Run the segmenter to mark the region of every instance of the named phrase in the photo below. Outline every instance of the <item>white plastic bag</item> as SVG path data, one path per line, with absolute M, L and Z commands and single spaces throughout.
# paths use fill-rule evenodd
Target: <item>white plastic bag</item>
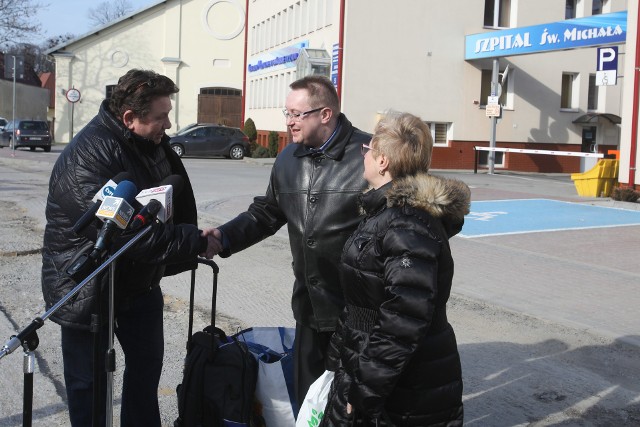
M 324 415 L 324 411 L 328 401 L 329 392 L 334 378 L 334 372 L 330 371 L 325 371 L 310 387 L 300 408 L 296 422 L 296 427 L 311 427 L 318 426 Z
M 249 349 L 258 361 L 258 376 L 255 395 L 257 406 L 255 410 L 264 420 L 266 427 L 292 427 L 295 423 L 295 411 L 298 407 L 294 404 L 293 363 L 293 350 L 295 334 L 295 328 L 273 327 L 254 327 L 242 331 L 234 336 L 239 340 L 246 343 Z

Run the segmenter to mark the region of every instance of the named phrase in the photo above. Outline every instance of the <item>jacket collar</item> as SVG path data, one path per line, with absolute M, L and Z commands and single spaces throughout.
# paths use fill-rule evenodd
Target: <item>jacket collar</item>
M 340 113 L 338 121 L 338 127 L 337 131 L 324 150 L 320 152 L 302 144 L 298 146 L 293 154 L 296 157 L 303 157 L 307 156 L 318 157 L 322 156 L 334 160 L 341 160 L 344 154 L 346 146 L 353 132 L 353 128 L 351 124 L 343 113 Z
M 151 153 L 159 146 L 153 141 L 138 135 L 132 132 L 115 116 L 111 113 L 108 107 L 108 100 L 103 100 L 99 110 L 99 115 L 104 124 L 115 134 L 119 136 L 124 141 L 133 145 L 141 151 L 145 153 Z M 165 134 L 162 141 L 162 144 L 168 143 L 169 137 Z
M 373 215 L 377 213 L 385 207 L 387 203 L 387 199 L 386 195 L 387 191 L 391 188 L 393 182 L 388 182 L 382 186 L 377 189 L 372 189 L 364 193 L 359 196 L 359 202 L 361 207 L 365 214 L 369 216 Z
M 133 133 L 129 129 L 124 126 L 124 124 L 113 115 L 108 108 L 109 100 L 105 99 L 101 103 L 98 115 L 102 121 L 113 133 L 117 135 L 124 140 L 132 140 Z
M 393 185 L 386 194 L 387 200 L 387 206 L 409 206 L 426 211 L 434 217 L 440 219 L 449 237 L 459 233 L 464 222 L 464 217 L 470 212 L 470 191 L 467 185 L 462 181 L 431 175 L 424 173 L 413 175 L 392 181 Z

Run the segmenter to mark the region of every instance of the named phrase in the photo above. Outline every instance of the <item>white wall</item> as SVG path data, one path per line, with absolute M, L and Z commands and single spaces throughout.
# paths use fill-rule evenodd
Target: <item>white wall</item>
M 261 59 L 271 57 L 279 52 L 284 51 L 301 42 L 308 42 L 308 48 L 325 49 L 330 56 L 334 44 L 338 44 L 339 0 L 255 0 L 250 3 L 248 30 L 248 64 L 254 64 Z M 247 73 L 247 100 L 245 110 L 245 118 L 250 118 L 255 122 L 257 129 L 264 130 L 286 131 L 286 125 L 282 111 L 285 99 L 289 91 L 288 85 L 297 79 L 295 64 L 288 68 L 284 65 L 271 67 Z
M 64 90 L 74 87 L 81 91 L 82 99 L 74 108 L 74 134 L 97 114 L 100 102 L 104 99 L 106 86 L 116 84 L 119 77 L 132 68 L 150 69 L 173 79 L 180 89 L 174 100 L 174 106 L 171 132 L 196 121 L 198 96 L 201 88 L 218 86 L 242 89 L 242 74 L 244 58 L 244 0 L 234 0 L 213 3 L 207 0 L 170 0 L 160 3 L 126 19 L 76 40 L 53 53 L 56 60 L 56 140 L 66 142 L 70 139 L 71 109 L 63 94 Z

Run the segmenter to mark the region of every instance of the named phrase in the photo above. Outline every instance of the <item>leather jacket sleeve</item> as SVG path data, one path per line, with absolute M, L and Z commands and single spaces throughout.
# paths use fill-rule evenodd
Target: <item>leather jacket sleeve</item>
M 278 204 L 278 200 L 275 194 L 274 168 L 272 171 L 270 181 L 265 195 L 255 197 L 253 202 L 249 207 L 247 211 L 239 215 L 234 219 L 219 227 L 225 237 L 225 241 L 229 243 L 229 247 L 224 250 L 219 256 L 226 257 L 243 250 L 253 245 L 274 234 L 286 223 L 286 219 Z

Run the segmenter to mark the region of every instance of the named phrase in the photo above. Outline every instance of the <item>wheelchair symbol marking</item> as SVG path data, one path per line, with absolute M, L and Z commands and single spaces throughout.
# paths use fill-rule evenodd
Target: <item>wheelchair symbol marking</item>
M 506 215 L 509 213 L 507 212 L 498 211 L 494 212 L 471 212 L 467 215 L 467 219 L 471 220 L 480 221 L 490 221 L 496 218 L 501 215 Z

